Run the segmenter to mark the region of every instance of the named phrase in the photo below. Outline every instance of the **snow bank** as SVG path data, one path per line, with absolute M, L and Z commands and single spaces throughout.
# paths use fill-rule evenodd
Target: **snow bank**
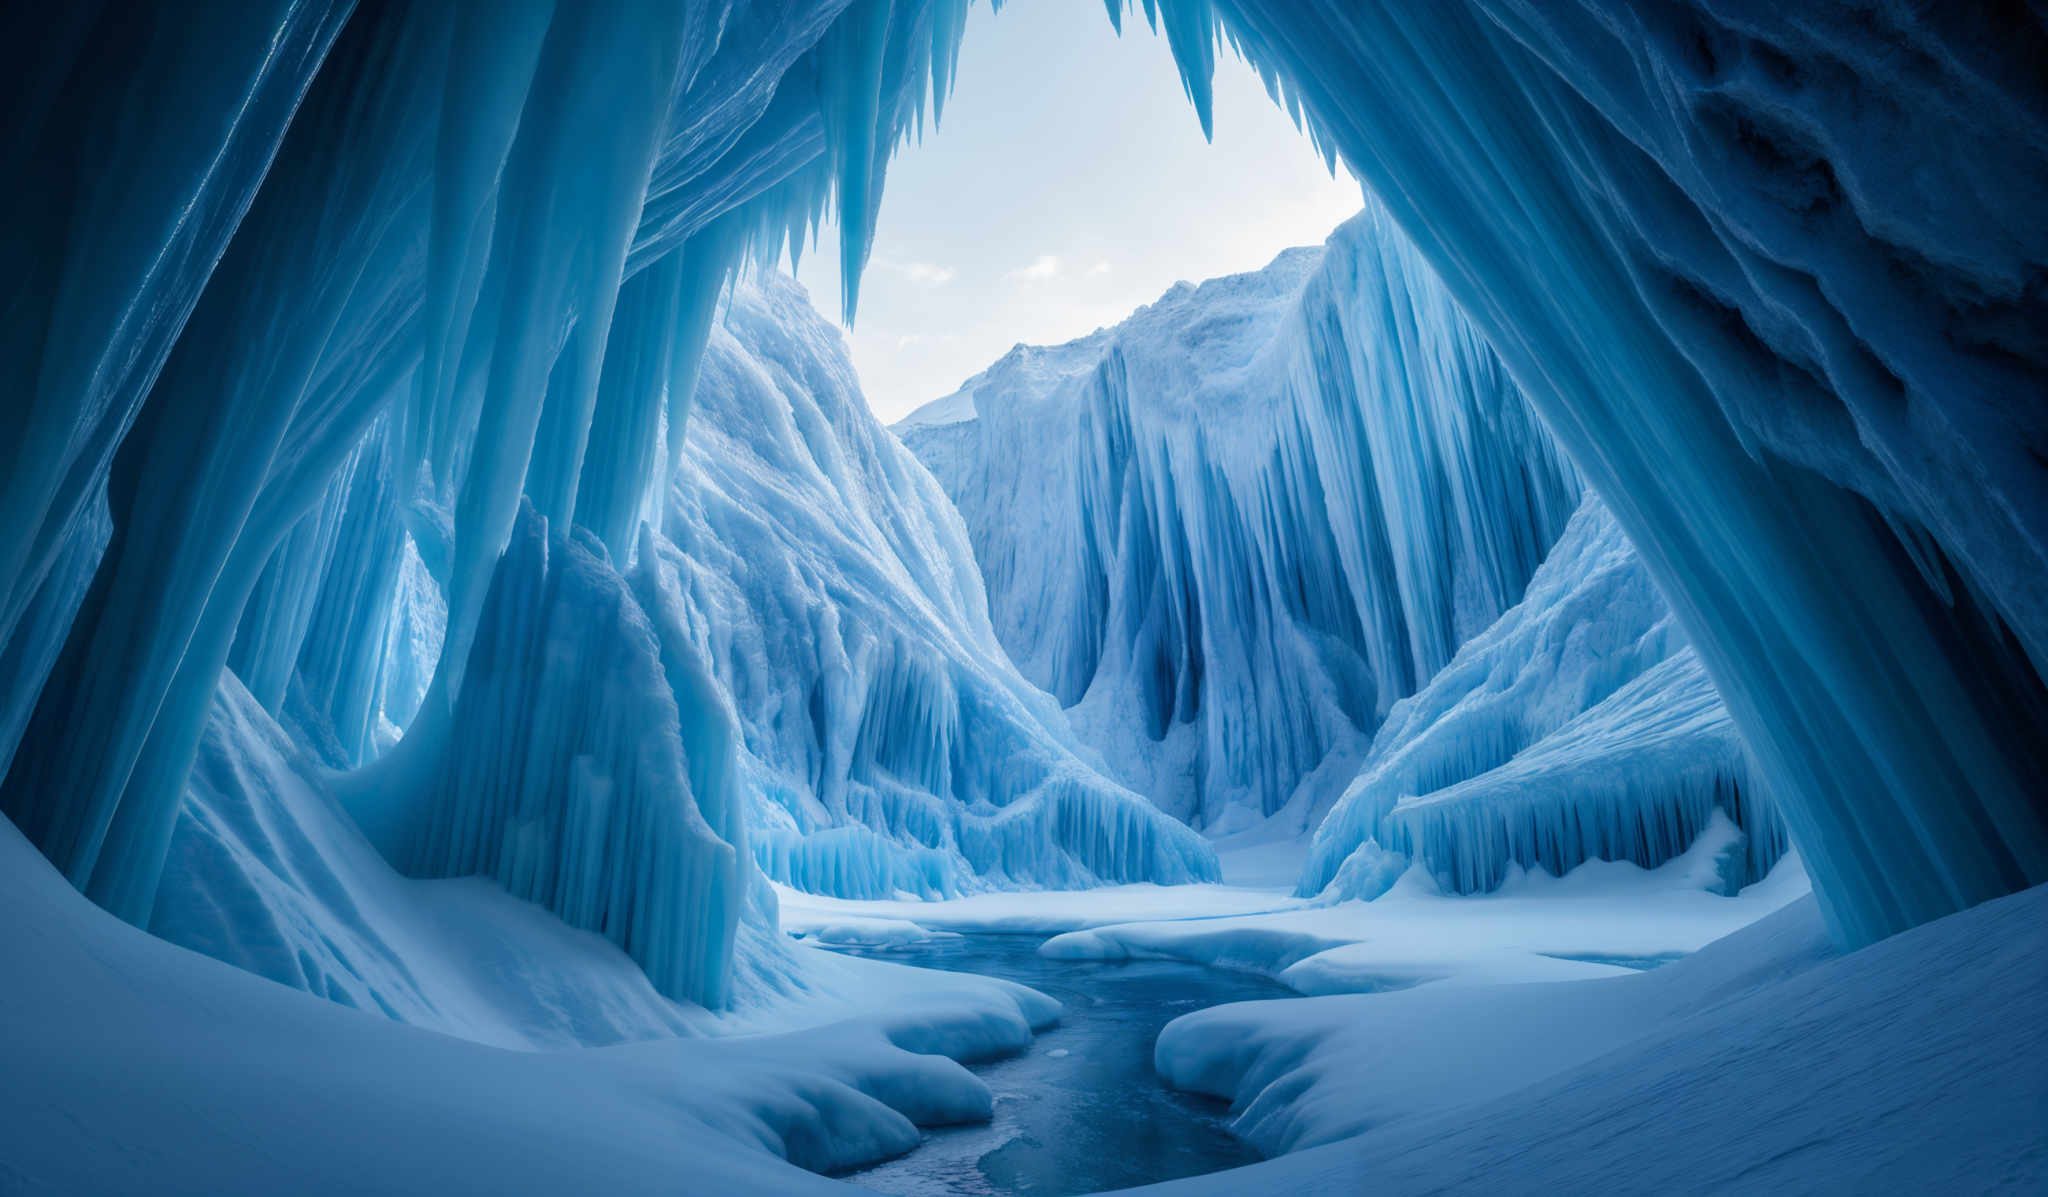
M 1571 511 L 1578 485 L 1487 349 L 1388 221 L 1374 208 L 1339 229 L 1322 248 L 1287 250 L 1261 271 L 1176 287 L 1120 324 L 1058 347 L 1023 346 L 896 426 L 962 511 L 987 588 L 997 634 L 1025 674 L 1068 706 L 1077 731 L 1123 779 L 1192 824 L 1223 833 L 1277 812 L 1328 759 L 1355 759 L 1390 704 L 1437 671 L 1459 644 L 1510 605 Z
M 1651 869 L 1687 851 L 1722 813 L 1737 831 L 1723 888 L 1727 893 L 1764 877 L 1788 848 L 1786 830 L 1748 763 L 1743 743 L 1713 685 L 1637 555 L 1598 498 L 1588 496 L 1514 608 L 1463 646 L 1445 668 L 1389 714 L 1355 778 L 1316 829 L 1298 892 L 1370 899 L 1386 889 L 1411 857 L 1444 889 L 1464 893 L 1493 889 L 1515 872 L 1538 868 L 1560 875 L 1590 860 L 1625 860 Z
M 1244 1169 L 1145 1190 L 1171 1194 L 1435 1192 L 1502 1183 L 1539 1192 L 1621 1185 L 1646 1191 L 1805 1190 L 2032 1191 L 2048 1180 L 2041 1153 L 2039 1113 L 2048 1097 L 2048 1034 L 2039 969 L 2048 919 L 2048 889 L 2036 888 L 1842 956 L 1834 954 L 1813 901 L 1802 901 L 1684 960 L 1647 973 L 1565 984 L 1478 986 L 1242 1004 L 1193 1013 L 1167 1026 L 1155 1057 L 1170 1082 L 1233 1099 L 1238 1130 L 1267 1152 L 1298 1152 Z
M 0 992 L 0 1022 L 29 1032 L 0 1036 L 0 1157 L 23 1182 L 61 1192 L 433 1193 L 474 1186 L 507 1193 L 620 1192 L 843 1192 L 843 1188 L 797 1169 L 846 1170 L 911 1149 L 919 1126 L 987 1118 L 990 1094 L 955 1061 L 1022 1049 L 1049 1003 L 1016 987 L 981 986 L 978 1003 L 906 983 L 891 995 L 892 1011 L 792 1034 L 707 1040 L 664 1039 L 589 1050 L 509 1051 L 426 1031 L 266 981 L 124 926 L 73 891 L 9 824 L 0 823 L 0 955 L 34 963 Z M 942 980 L 930 974 L 813 954 L 836 969 Z M 561 978 L 610 946 L 589 935 L 584 952 L 561 959 Z M 466 902 L 428 897 L 417 905 L 455 923 Z

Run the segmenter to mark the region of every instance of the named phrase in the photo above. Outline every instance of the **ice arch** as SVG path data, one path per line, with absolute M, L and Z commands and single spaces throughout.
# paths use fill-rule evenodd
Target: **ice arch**
M 290 0 L 201 0 L 178 6 L 73 5 L 0 16 L 0 164 L 20 185 L 0 200 L 10 434 L 0 448 L 0 759 L 10 760 L 0 806 L 77 885 L 126 918 L 145 919 L 214 682 L 239 637 L 259 656 L 283 651 L 245 623 L 283 617 L 304 651 L 354 658 L 381 646 L 394 596 L 310 546 L 298 600 L 260 579 L 375 426 L 394 443 L 385 498 L 450 596 L 446 649 L 425 698 L 429 716 L 454 710 L 489 586 L 524 495 L 552 525 L 584 524 L 620 556 L 653 474 L 652 437 L 681 429 L 715 294 L 745 246 L 770 247 L 836 202 L 851 309 L 889 153 L 949 81 L 967 0 L 597 0 L 578 4 Z M 2043 674 L 2048 662 L 2048 227 L 2048 101 L 2040 17 L 2015 7 L 1677 0 L 1144 0 L 1178 57 L 1201 120 L 1219 34 L 1230 38 L 1385 202 L 1646 556 L 1757 755 L 1842 940 L 1862 942 L 2048 876 Z M 298 608 L 333 582 L 382 618 L 316 620 Z M 338 685 L 324 701 L 356 710 L 363 688 Z

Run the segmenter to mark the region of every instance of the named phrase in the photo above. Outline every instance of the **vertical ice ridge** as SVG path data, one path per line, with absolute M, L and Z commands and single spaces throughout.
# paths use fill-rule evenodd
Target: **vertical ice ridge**
M 1335 751 L 1359 751 L 1386 709 L 1449 660 L 1461 641 L 1511 604 L 1576 502 L 1577 480 L 1485 346 L 1383 216 L 1369 212 L 1342 228 L 1322 250 L 1291 250 L 1262 272 L 1176 289 L 1117 328 L 1053 349 L 1021 348 L 899 427 L 966 515 L 1002 639 L 1026 674 L 1066 702 L 1083 734 L 1130 783 L 1179 816 L 1212 828 L 1280 812 L 1302 780 Z

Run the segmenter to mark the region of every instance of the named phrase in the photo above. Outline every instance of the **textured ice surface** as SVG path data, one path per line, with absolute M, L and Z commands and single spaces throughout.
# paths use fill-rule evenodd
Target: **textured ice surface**
M 1460 644 L 1511 604 L 1576 503 L 1577 484 L 1499 366 L 1426 267 L 1375 208 L 1344 225 L 1324 247 L 1288 250 L 1262 271 L 1177 287 L 1121 324 L 1058 347 L 1023 346 L 897 427 L 962 509 L 987 586 L 997 633 L 1027 676 L 1067 703 L 1077 731 L 1128 784 L 1212 835 L 1235 831 L 1285 808 L 1303 780 L 1332 758 L 1353 763 L 1389 706 L 1440 668 Z
M 678 576 L 675 616 L 739 724 L 742 785 L 751 795 L 753 853 L 769 877 L 804 890 L 850 897 L 939 896 L 990 886 L 1085 886 L 1108 882 L 1214 881 L 1217 865 L 1206 842 L 1086 762 L 1055 702 L 1025 682 L 996 641 L 962 523 L 928 472 L 867 412 L 839 332 L 813 311 L 799 286 L 779 273 L 738 283 L 709 343 L 657 561 L 640 567 Z
M 1338 898 L 1372 898 L 1389 886 L 1411 856 L 1448 891 L 1488 890 L 1515 872 L 1539 867 L 1557 875 L 1590 859 L 1625 860 L 1651 868 L 1687 850 L 1721 810 L 1741 829 L 1726 861 L 1728 891 L 1763 877 L 1787 848 L 1786 833 L 1709 678 L 1634 551 L 1598 498 L 1588 497 L 1531 581 L 1521 602 L 1471 641 L 1419 692 L 1394 706 L 1356 777 L 1317 826 L 1298 890 Z

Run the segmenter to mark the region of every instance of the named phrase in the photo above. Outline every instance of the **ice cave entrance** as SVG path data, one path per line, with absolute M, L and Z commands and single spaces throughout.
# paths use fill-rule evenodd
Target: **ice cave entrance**
M 918 869 L 825 858 L 795 830 L 761 835 L 787 932 L 840 953 L 1018 981 L 1062 1000 L 1063 1018 L 1022 1054 L 975 1067 L 995 1094 L 990 1122 L 926 1133 L 922 1148 L 849 1178 L 886 1193 L 1086 1193 L 1195 1175 L 1252 1161 L 1280 1141 L 1234 1135 L 1220 1099 L 1167 1084 L 1175 1065 L 1154 1046 L 1173 1018 L 1236 1001 L 1392 991 L 1439 979 L 1571 980 L 1645 974 L 1801 896 L 1805 881 L 1775 814 L 1751 780 L 1725 709 L 1630 547 L 1406 239 L 1240 62 L 1218 63 L 1212 140 L 1205 140 L 1162 41 L 1112 34 L 1087 0 L 974 11 L 944 125 L 895 159 L 848 343 L 866 405 L 939 485 L 941 540 L 964 534 L 1001 660 L 1058 705 L 1028 723 L 1201 838 L 1132 830 L 1124 861 L 1092 879 L 1137 883 L 1064 893 L 1060 868 L 1018 857 L 956 887 Z M 935 734 L 921 757 L 876 748 L 873 773 L 974 804 L 973 769 L 931 755 L 1001 756 L 1017 730 L 978 724 Z M 926 736 L 929 678 L 958 666 L 917 664 L 914 679 L 865 682 Z M 819 307 L 844 290 L 829 248 L 793 264 Z

